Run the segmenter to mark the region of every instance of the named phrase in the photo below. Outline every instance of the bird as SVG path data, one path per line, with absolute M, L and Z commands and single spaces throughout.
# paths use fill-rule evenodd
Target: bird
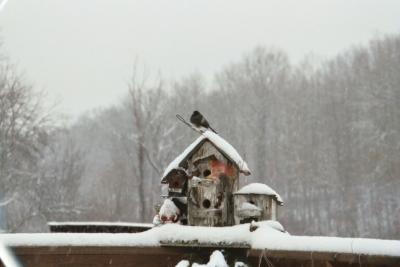
M 199 127 L 203 127 L 211 130 L 215 133 L 217 133 L 210 125 L 208 121 L 205 118 L 199 111 L 195 110 L 192 114 L 190 118 L 190 122 L 195 126 L 199 128 Z

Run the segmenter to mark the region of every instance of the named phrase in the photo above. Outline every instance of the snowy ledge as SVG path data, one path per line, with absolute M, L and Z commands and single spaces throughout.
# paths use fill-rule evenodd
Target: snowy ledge
M 95 221 L 68 221 L 62 222 L 56 221 L 53 221 L 46 223 L 50 226 L 66 226 L 64 225 L 71 226 L 112 226 L 133 227 L 147 227 L 151 228 L 155 225 L 148 223 L 137 223 L 119 222 L 115 222 Z
M 222 247 L 231 245 L 250 248 L 254 250 L 308 252 L 325 252 L 343 254 L 400 257 L 400 241 L 392 240 L 329 237 L 293 236 L 278 230 L 275 222 L 268 221 L 257 223 L 258 229 L 253 232 L 249 232 L 249 223 L 230 227 L 201 227 L 176 225 L 172 224 L 154 228 L 145 232 L 132 234 L 115 234 L 51 233 L 9 234 L 0 234 L 0 241 L 11 247 L 38 247 L 59 246 L 100 247 L 104 246 L 115 247 L 144 247 L 177 246 L 182 243 L 191 246 L 213 246 Z

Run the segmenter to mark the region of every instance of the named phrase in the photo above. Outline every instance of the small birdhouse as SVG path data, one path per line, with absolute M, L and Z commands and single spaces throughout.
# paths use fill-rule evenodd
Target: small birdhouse
M 177 196 L 183 196 L 185 193 L 187 189 L 187 184 L 188 176 L 186 172 L 183 168 L 178 168 L 171 170 L 171 171 L 168 176 L 164 177 L 161 182 L 163 184 L 167 184 L 168 186 L 168 197 Z
M 249 176 L 250 171 L 246 163 L 232 146 L 217 134 L 206 129 L 202 135 L 184 150 L 166 169 L 162 178 L 162 183 L 168 184 L 170 195 L 175 194 L 184 194 L 187 198 L 187 203 L 188 225 L 218 226 L 233 225 L 234 221 L 233 216 L 232 193 L 238 189 L 239 179 L 239 172 Z
M 264 184 L 258 183 L 253 183 L 243 187 L 239 191 L 235 192 L 233 197 L 234 207 L 234 219 L 236 224 L 248 223 L 252 221 L 273 220 L 277 220 L 277 207 L 284 204 L 281 198 L 273 189 L 268 186 Z

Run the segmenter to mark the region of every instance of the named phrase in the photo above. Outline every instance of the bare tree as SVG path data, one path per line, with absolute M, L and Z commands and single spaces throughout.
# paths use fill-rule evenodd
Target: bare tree
M 46 140 L 48 125 L 48 117 L 42 108 L 41 101 L 41 95 L 33 91 L 23 80 L 7 62 L 4 62 L 0 67 L 0 202 L 7 203 L 6 208 L 7 213 L 18 212 L 18 207 L 15 211 L 15 206 L 25 202 L 26 198 L 29 198 L 30 193 L 24 193 L 37 181 L 37 163 L 41 156 L 42 149 L 46 144 Z M 13 218 L 12 214 L 7 218 Z M 21 219 L 26 215 L 20 215 Z M 14 208 L 10 209 L 11 204 Z
M 368 46 L 354 48 L 329 60 L 316 62 L 311 58 L 297 65 L 291 64 L 285 53 L 276 49 L 257 48 L 237 62 L 227 66 L 218 73 L 214 83 L 207 84 L 200 74 L 194 74 L 170 84 L 162 82 L 161 78 L 139 73 L 136 67 L 123 102 L 113 107 L 97 111 L 82 118 L 71 129 L 73 142 L 64 144 L 70 148 L 67 158 L 79 158 L 81 148 L 85 153 L 85 171 L 81 183 L 88 205 L 95 207 L 84 218 L 96 219 L 149 221 L 154 205 L 159 195 L 159 178 L 162 171 L 197 135 L 178 122 L 174 117 L 176 113 L 187 116 L 195 109 L 201 110 L 212 124 L 245 158 L 253 172 L 253 177 L 243 179 L 242 184 L 256 180 L 269 184 L 283 196 L 286 204 L 280 214 L 279 220 L 294 234 L 316 234 L 399 238 L 400 216 L 399 182 L 400 168 L 400 123 L 398 99 L 400 84 L 400 36 L 390 36 L 370 42 Z M 14 213 L 16 221 L 28 213 L 29 205 L 21 205 L 20 213 Z M 19 200 L 6 202 L 8 207 Z M 35 173 L 34 168 L 28 168 L 30 173 Z M 79 177 L 72 172 L 69 176 Z

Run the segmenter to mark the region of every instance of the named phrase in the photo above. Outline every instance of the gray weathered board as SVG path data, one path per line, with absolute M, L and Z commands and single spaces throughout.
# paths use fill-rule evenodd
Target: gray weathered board
M 172 241 L 164 240 L 165 241 L 160 241 L 161 246 L 166 247 L 210 247 L 231 248 L 237 248 L 250 249 L 250 244 L 249 244 L 245 242 L 234 242 L 230 243 L 226 242 L 200 242 L 197 240 L 176 240 Z

